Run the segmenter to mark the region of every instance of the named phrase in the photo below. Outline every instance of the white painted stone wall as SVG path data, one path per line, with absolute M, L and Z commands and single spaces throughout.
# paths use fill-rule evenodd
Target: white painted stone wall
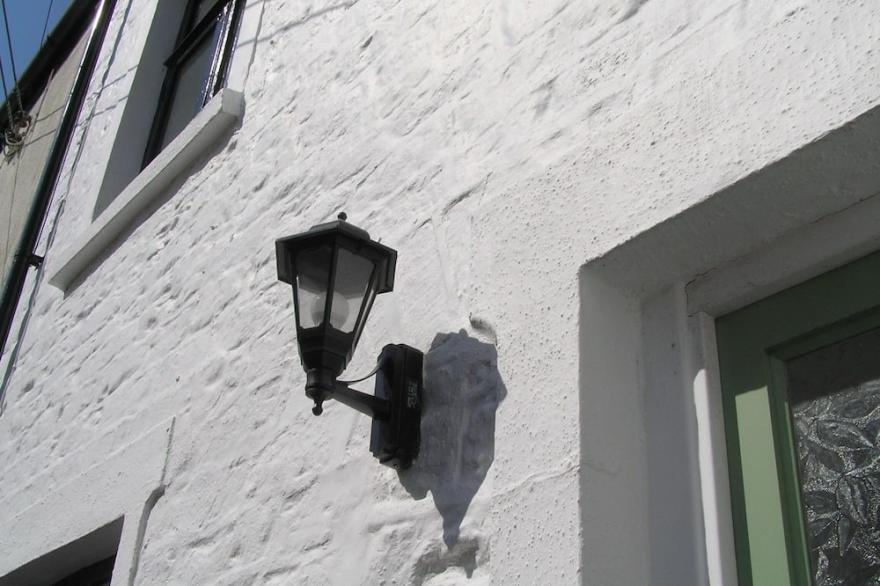
M 579 270 L 582 265 L 879 104 L 880 9 L 870 2 L 786 0 L 779 2 L 665 0 L 430 2 L 379 0 L 249 0 L 230 86 L 245 93 L 242 123 L 179 179 L 65 294 L 36 280 L 34 304 L 6 390 L 0 424 L 0 527 L 38 501 L 63 516 L 95 505 L 64 488 L 83 470 L 101 470 L 104 479 L 138 473 L 142 459 L 111 458 L 131 446 L 155 445 L 166 456 L 151 500 L 130 543 L 136 575 L 113 577 L 145 584 L 557 584 L 643 584 L 652 583 L 646 495 L 625 461 L 603 460 L 602 437 L 578 428 L 588 404 L 579 404 Z M 297 356 L 290 290 L 276 281 L 273 240 L 333 217 L 340 211 L 399 252 L 397 288 L 377 301 L 349 373 L 367 372 L 384 342 L 405 342 L 427 352 L 424 452 L 413 471 L 399 475 L 374 463 L 368 451 L 369 421 L 347 408 L 329 404 L 321 418 L 312 417 Z M 48 266 L 88 225 L 152 10 L 153 0 L 120 0 L 44 234 Z M 607 425 L 626 424 L 635 450 L 646 441 L 639 415 L 608 410 Z M 663 538 L 703 544 L 698 506 L 694 519 Z M 0 565 L 44 554 L 33 538 L 12 555 L 0 552 Z M 708 573 L 700 564 L 683 567 L 675 583 L 705 583 Z M 167 444 L 151 438 L 173 418 Z M 141 519 L 120 504 L 127 525 Z M 620 511 L 619 523 L 606 523 L 608 510 Z M 700 552 L 684 551 L 682 560 L 704 559 Z M 606 534 L 625 537 L 603 548 Z M 669 452 L 670 460 L 696 456 Z

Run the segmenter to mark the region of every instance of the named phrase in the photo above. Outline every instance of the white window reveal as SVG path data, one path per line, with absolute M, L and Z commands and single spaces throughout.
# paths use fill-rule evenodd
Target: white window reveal
M 158 4 L 125 106 L 95 204 L 92 224 L 51 264 L 49 283 L 65 291 L 87 266 L 92 263 L 155 198 L 163 194 L 170 184 L 239 120 L 243 109 L 242 94 L 226 87 L 239 25 L 246 0 L 162 0 Z

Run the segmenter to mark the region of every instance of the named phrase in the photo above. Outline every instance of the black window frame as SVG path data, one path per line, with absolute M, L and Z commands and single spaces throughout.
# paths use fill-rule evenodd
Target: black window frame
M 163 143 L 171 113 L 171 106 L 178 89 L 178 73 L 196 48 L 200 46 L 207 36 L 216 34 L 217 38 L 214 45 L 210 70 L 200 91 L 199 109 L 203 108 L 205 104 L 225 86 L 240 22 L 246 0 L 217 0 L 198 22 L 194 22 L 201 0 L 188 0 L 174 48 L 165 62 L 165 74 L 153 123 L 149 134 L 141 168 L 145 168 L 163 149 Z

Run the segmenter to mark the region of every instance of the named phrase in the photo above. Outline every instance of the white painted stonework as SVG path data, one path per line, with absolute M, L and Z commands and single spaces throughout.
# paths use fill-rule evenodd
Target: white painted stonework
M 877 247 L 880 184 L 879 79 L 880 7 L 871 2 L 684 0 L 533 1 L 247 0 L 228 86 L 244 97 L 240 121 L 225 130 L 60 289 L 47 283 L 92 229 L 97 198 L 153 14 L 156 0 L 119 0 L 43 233 L 44 268 L 30 275 L 5 356 L 0 438 L 0 577 L 118 518 L 124 519 L 113 584 L 541 584 L 640 585 L 736 584 L 712 331 L 713 317 Z M 297 353 L 290 288 L 276 279 L 273 240 L 331 219 L 343 209 L 351 221 L 399 252 L 395 291 L 378 297 L 346 378 L 367 373 L 384 343 L 405 342 L 426 352 L 422 453 L 412 470 L 398 475 L 370 457 L 368 418 L 331 401 L 321 417 L 312 417 Z M 99 489 L 118 476 L 119 493 L 102 501 Z M 69 514 L 56 531 L 44 527 Z

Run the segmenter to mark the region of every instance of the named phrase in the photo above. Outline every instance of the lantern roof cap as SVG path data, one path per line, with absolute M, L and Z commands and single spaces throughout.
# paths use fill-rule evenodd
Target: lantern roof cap
M 313 226 L 306 231 L 293 235 L 277 239 L 276 243 L 286 244 L 309 240 L 315 237 L 330 235 L 340 234 L 356 240 L 375 244 L 382 246 L 378 243 L 371 240 L 369 233 L 365 230 L 347 222 L 347 221 L 340 219 L 329 222 L 318 224 Z
M 367 231 L 345 221 L 346 217 L 343 212 L 337 220 L 315 225 L 305 232 L 277 239 L 276 244 L 276 255 L 279 280 L 293 285 L 294 276 L 290 261 L 298 249 L 312 245 L 326 238 L 332 239 L 340 235 L 370 250 L 373 254 L 384 259 L 381 263 L 379 283 L 377 293 L 385 293 L 393 289 L 397 252 L 393 249 L 371 239 Z
M 341 218 L 333 221 L 315 225 L 310 228 L 304 235 L 309 235 L 317 233 L 332 232 L 339 232 L 356 239 L 371 240 L 369 233 L 365 230 L 347 222 Z

